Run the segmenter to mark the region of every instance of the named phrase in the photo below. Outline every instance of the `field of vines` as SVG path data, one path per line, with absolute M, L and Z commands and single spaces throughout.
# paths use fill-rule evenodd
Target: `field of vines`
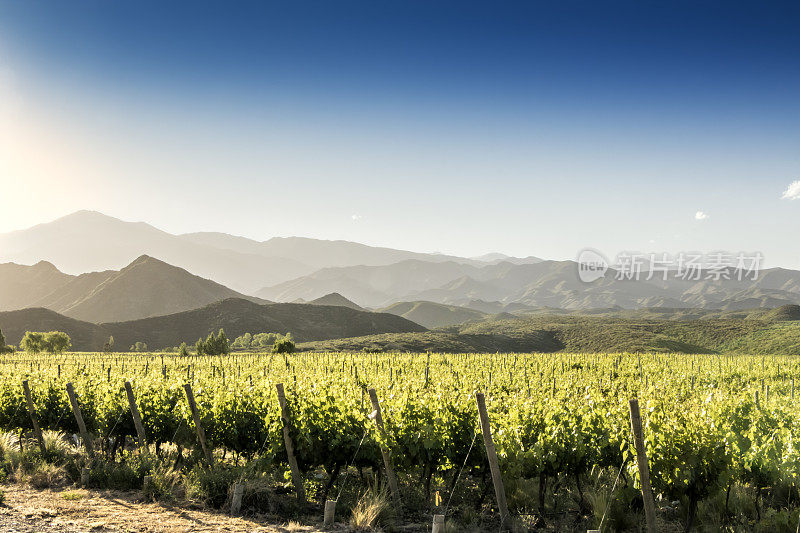
M 238 480 L 271 479 L 274 493 L 294 498 L 276 384 L 284 384 L 289 433 L 310 506 L 341 496 L 342 502 L 386 478 L 380 445 L 387 447 L 398 481 L 404 516 L 426 522 L 432 514 L 444 514 L 457 530 L 488 529 L 499 519 L 476 403 L 476 392 L 484 393 L 509 509 L 517 529 L 638 531 L 645 523 L 629 413 L 629 399 L 638 398 L 659 530 L 796 531 L 800 517 L 800 409 L 794 398 L 794 376 L 800 376 L 800 359 L 793 357 L 637 354 L 350 354 L 344 353 L 238 354 L 216 357 L 181 357 L 171 354 L 67 354 L 51 356 L 14 353 L 0 359 L 0 430 L 23 435 L 24 446 L 36 446 L 22 384 L 28 380 L 34 410 L 41 428 L 78 434 L 65 385 L 71 382 L 100 460 L 113 463 L 134 461 L 136 432 L 124 384 L 130 382 L 152 456 L 170 458 L 171 465 L 188 476 L 206 467 L 184 387 L 190 383 L 215 468 L 228 468 Z M 376 389 L 386 433 L 377 431 L 368 390 Z M 246 505 L 263 505 L 245 495 Z M 225 495 L 215 505 L 227 505 Z

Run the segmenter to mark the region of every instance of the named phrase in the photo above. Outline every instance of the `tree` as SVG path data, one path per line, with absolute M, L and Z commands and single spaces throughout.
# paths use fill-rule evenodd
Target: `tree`
M 6 341 L 4 336 L 1 330 L 0 331 L 0 353 L 9 353 L 14 351 L 12 346 L 8 346 L 6 345 Z
M 204 342 L 201 337 L 196 343 L 197 355 L 225 355 L 230 353 L 230 344 L 224 332 L 221 328 L 216 336 L 212 333 L 210 333 Z
M 182 342 L 179 348 L 179 355 L 183 357 L 187 357 L 189 355 L 188 348 L 187 344 L 184 342 Z
M 223 329 L 220 329 L 217 336 L 216 340 L 216 344 L 217 352 L 215 355 L 226 355 L 230 353 L 230 344 L 228 339 L 225 334 Z
M 276 333 L 259 333 L 253 337 L 251 345 L 254 348 L 267 348 L 271 349 L 276 341 L 280 336 Z
M 67 350 L 71 347 L 71 339 L 66 333 L 56 331 L 44 333 L 40 332 L 33 332 L 27 331 L 20 344 L 20 348 L 29 353 L 37 354 L 43 351 L 50 353 L 60 353 Z
M 71 347 L 71 339 L 65 332 L 49 332 L 46 336 L 46 344 L 45 349 L 50 353 L 61 353 L 67 350 Z
M 148 348 L 146 343 L 139 341 L 138 341 L 133 345 L 131 346 L 130 351 L 135 352 L 146 352 Z
M 280 339 L 276 341 L 273 347 L 273 353 L 294 353 L 296 349 L 296 346 L 293 340 L 291 333 L 287 333 L 287 335 Z
M 22 339 L 19 347 L 28 353 L 37 354 L 43 350 L 43 334 L 38 332 L 33 332 L 27 331 Z
M 249 333 L 245 333 L 235 339 L 231 345 L 231 348 L 236 349 L 250 349 L 253 341 L 253 336 Z
M 114 337 L 110 336 L 107 342 L 104 344 L 103 351 L 107 353 L 112 352 L 113 352 L 114 344 Z

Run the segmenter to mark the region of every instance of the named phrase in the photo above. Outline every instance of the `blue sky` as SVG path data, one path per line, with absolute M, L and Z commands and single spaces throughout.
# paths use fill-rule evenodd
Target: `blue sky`
M 781 198 L 800 173 L 800 5 L 796 2 L 280 2 L 0 2 L 0 168 L 6 216 L 0 218 L 0 232 L 21 228 L 87 207 L 129 220 L 144 220 L 172 232 L 219 230 L 260 239 L 289 235 L 344 239 L 416 250 L 475 255 L 491 251 L 565 259 L 588 245 L 612 254 L 622 249 L 665 252 L 728 250 L 762 251 L 768 264 L 799 268 L 800 199 Z

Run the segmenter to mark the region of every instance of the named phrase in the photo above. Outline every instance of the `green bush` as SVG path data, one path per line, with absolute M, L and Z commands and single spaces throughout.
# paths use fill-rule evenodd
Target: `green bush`
M 273 353 L 279 353 L 277 354 L 288 353 L 294 353 L 296 350 L 296 346 L 292 338 L 291 334 L 287 334 L 286 336 L 276 341 L 273 347 Z
M 144 475 L 152 475 L 156 465 L 153 458 L 135 453 L 125 453 L 123 463 L 101 461 L 96 463 L 90 468 L 89 479 L 89 486 L 97 488 L 107 488 L 117 490 L 137 490 L 142 488 Z
M 217 465 L 211 468 L 198 464 L 187 474 L 187 497 L 201 500 L 208 505 L 215 508 L 220 508 L 225 504 L 228 499 L 229 491 L 232 486 L 240 477 L 240 473 L 239 469 Z
M 151 483 L 147 486 L 143 486 L 144 496 L 149 499 L 155 500 L 170 501 L 176 498 L 176 490 L 180 485 L 183 478 L 179 470 L 176 470 L 163 462 L 156 465 L 153 469 L 151 474 Z

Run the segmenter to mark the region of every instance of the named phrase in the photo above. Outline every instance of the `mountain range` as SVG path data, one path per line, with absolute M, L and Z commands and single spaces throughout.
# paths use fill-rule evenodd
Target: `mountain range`
M 304 304 L 260 304 L 240 298 L 229 298 L 194 310 L 131 321 L 96 324 L 70 318 L 45 308 L 31 308 L 13 311 L 0 312 L 0 327 L 9 343 L 17 344 L 26 331 L 63 331 L 71 337 L 73 351 L 99 351 L 110 336 L 114 336 L 116 349 L 123 351 L 136 342 L 143 342 L 153 349 L 176 346 L 183 342 L 191 343 L 223 328 L 230 339 L 245 333 L 277 332 L 284 333 L 290 332 L 298 342 L 388 333 L 424 332 L 425 328 L 402 317 L 391 314 L 355 310 L 346 307 Z
M 148 256 L 141 256 L 117 272 L 112 270 L 88 273 L 74 276 L 62 273 L 51 263 L 42 261 L 31 266 L 23 266 L 12 263 L 0 264 L 0 311 L 27 308 L 46 308 L 75 319 L 96 323 L 132 320 L 174 313 L 198 308 L 228 298 L 243 298 L 259 303 L 270 303 L 255 297 L 243 295 L 215 282 L 194 275 L 184 270 Z
M 570 261 L 541 261 L 519 264 L 508 261 L 479 265 L 446 261 L 434 263 L 417 260 L 406 260 L 392 265 L 337 267 L 321 269 L 311 274 L 259 290 L 256 296 L 277 301 L 310 300 L 335 291 L 362 306 L 380 308 L 399 302 L 422 301 L 469 308 L 488 313 L 523 312 L 543 308 L 566 309 L 674 307 L 682 308 L 747 309 L 757 307 L 776 307 L 800 302 L 800 272 L 779 268 L 768 269 L 761 272 L 756 280 L 745 279 L 738 281 L 736 271 L 727 272 L 728 279 L 701 279 L 693 282 L 672 278 L 665 280 L 620 280 L 611 268 L 604 277 L 587 284 L 579 279 L 577 263 Z
M 214 232 L 174 235 L 141 222 L 126 222 L 92 211 L 82 211 L 24 230 L 0 234 L 0 261 L 11 261 L 0 265 L 0 310 L 46 308 L 74 319 L 99 324 L 138 320 L 195 310 L 231 297 L 259 304 L 296 302 L 354 309 L 384 310 L 431 328 L 503 317 L 566 310 L 616 310 L 648 308 L 738 310 L 800 303 L 800 272 L 778 268 L 763 270 L 756 280 L 736 280 L 736 272 L 726 272 L 733 279 L 667 280 L 618 280 L 613 269 L 591 284 L 580 281 L 576 262 L 544 260 L 532 256 L 519 258 L 493 253 L 478 257 L 461 257 L 405 251 L 347 242 L 291 237 L 260 241 Z
M 0 261 L 31 265 L 45 259 L 68 274 L 120 269 L 142 255 L 148 255 L 220 283 L 237 291 L 250 294 L 263 287 L 273 285 L 311 273 L 321 268 L 363 265 L 387 265 L 409 259 L 431 262 L 453 261 L 471 264 L 486 264 L 478 260 L 438 254 L 427 254 L 366 245 L 345 241 L 331 241 L 298 237 L 276 238 L 259 241 L 222 233 L 208 232 L 176 235 L 163 231 L 143 222 L 127 222 L 93 211 L 79 211 L 70 215 L 26 229 L 0 235 Z

